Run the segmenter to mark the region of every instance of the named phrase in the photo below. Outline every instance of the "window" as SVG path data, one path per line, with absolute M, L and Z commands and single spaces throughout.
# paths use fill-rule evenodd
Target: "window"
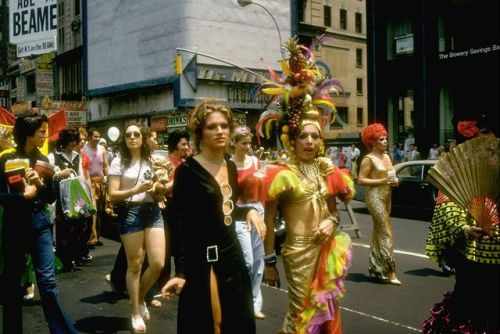
M 329 6 L 324 6 L 324 26 L 331 27 L 331 7 Z
M 357 95 L 363 95 L 363 79 L 361 78 L 357 78 L 356 81 L 356 89 Z
M 357 126 L 363 126 L 363 113 L 364 109 L 360 107 L 358 107 L 357 110 Z
M 356 33 L 362 33 L 362 14 L 360 13 L 355 13 L 355 29 Z
M 58 14 L 59 18 L 60 18 L 64 16 L 64 2 L 60 2 L 59 5 L 58 9 L 59 13 L 58 12 L 59 16 Z
M 387 38 L 388 46 L 388 60 L 391 60 L 395 57 L 407 57 L 413 55 L 414 45 L 414 41 L 412 27 L 412 23 L 410 19 L 398 18 L 398 19 L 388 24 Z
M 76 16 L 80 15 L 80 0 L 75 0 L 74 5 L 74 15 Z
M 335 117 L 335 119 L 333 123 L 331 123 L 330 128 L 341 128 L 347 123 L 348 117 L 348 107 L 338 106 L 336 106 L 336 109 L 338 117 Z
M 64 27 L 60 27 L 58 30 L 58 47 L 59 51 L 64 51 L 64 42 L 65 36 Z
M 32 94 L 36 92 L 36 85 L 35 74 L 30 74 L 32 75 L 26 76 L 26 93 L 28 94 Z
M 340 9 L 340 29 L 346 30 L 347 28 L 347 10 L 343 9 Z
M 358 68 L 362 68 L 363 66 L 363 61 L 362 57 L 363 57 L 362 49 L 358 48 L 356 50 L 356 67 Z

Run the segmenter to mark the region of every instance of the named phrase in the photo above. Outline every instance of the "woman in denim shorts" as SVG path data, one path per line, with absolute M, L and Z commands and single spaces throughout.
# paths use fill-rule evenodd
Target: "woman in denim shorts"
M 120 144 L 120 155 L 113 159 L 108 175 L 109 181 L 109 196 L 111 201 L 118 204 L 119 233 L 127 256 L 127 265 L 126 284 L 132 307 L 132 314 L 131 318 L 132 328 L 135 333 L 146 333 L 146 326 L 143 320 L 149 320 L 150 316 L 144 301 L 145 295 L 156 281 L 164 265 L 165 251 L 165 242 L 162 216 L 158 205 L 148 192 L 152 186 L 152 170 L 150 160 L 150 150 L 145 140 L 141 125 L 131 124 L 126 127 L 124 133 L 125 135 Z M 149 266 L 141 277 L 141 270 L 145 253 L 147 254 Z

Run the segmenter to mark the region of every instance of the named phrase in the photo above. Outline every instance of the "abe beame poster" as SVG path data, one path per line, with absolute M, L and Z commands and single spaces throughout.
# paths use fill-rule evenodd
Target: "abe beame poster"
M 30 55 L 43 54 L 56 50 L 57 18 L 57 0 L 10 0 L 9 5 L 9 31 L 10 43 L 15 44 L 18 58 Z

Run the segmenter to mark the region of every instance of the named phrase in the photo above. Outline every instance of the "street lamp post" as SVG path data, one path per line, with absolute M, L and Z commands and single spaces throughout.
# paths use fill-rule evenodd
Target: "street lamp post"
M 259 3 L 255 2 L 251 0 L 237 0 L 237 4 L 238 3 L 240 7 L 245 7 L 249 5 L 256 5 L 264 9 L 269 15 L 272 19 L 276 27 L 278 33 L 279 39 L 280 50 L 282 58 L 283 59 L 285 59 L 285 54 L 283 46 L 282 38 L 280 30 L 278 24 L 276 20 L 270 11 L 264 6 Z

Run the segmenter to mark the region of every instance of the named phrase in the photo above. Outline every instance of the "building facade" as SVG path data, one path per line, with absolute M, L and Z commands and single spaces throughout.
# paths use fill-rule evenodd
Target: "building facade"
M 279 71 L 280 45 L 277 28 L 284 39 L 290 37 L 290 0 L 258 1 L 272 13 L 273 17 L 258 6 L 240 7 L 236 1 L 216 0 L 189 1 L 155 0 L 128 6 L 117 0 L 105 2 L 87 1 L 83 9 L 83 53 L 84 93 L 87 98 L 90 125 L 99 127 L 104 134 L 110 126 L 122 127 L 129 122 L 138 122 L 149 125 L 159 133 L 159 141 L 163 142 L 171 130 L 187 128 L 190 113 L 197 102 L 208 97 L 226 100 L 237 115 L 238 122 L 252 126 L 256 124 L 259 114 L 266 103 L 264 98 L 252 99 L 251 92 L 255 84 L 262 81 L 268 74 L 262 58 L 275 69 Z M 179 76 L 175 74 L 173 62 L 178 54 L 182 59 Z
M 387 124 L 391 143 L 409 143 L 414 141 L 424 155 L 433 143 L 443 144 L 456 138 L 455 127 L 459 120 L 485 118 L 494 130 L 498 130 L 498 53 L 500 49 L 498 30 L 498 1 L 452 0 L 428 1 L 424 0 L 386 1 L 367 0 L 369 37 L 368 41 L 369 88 L 369 119 Z
M 367 61 L 366 30 L 366 4 L 364 0 L 347 0 L 343 1 L 329 0 L 299 0 L 297 6 L 299 25 L 299 36 L 301 41 L 307 45 L 315 38 L 321 35 L 328 36 L 332 38 L 316 51 L 315 55 L 329 66 L 333 77 L 337 79 L 342 83 L 344 90 L 334 97 L 339 118 L 330 127 L 329 131 L 325 131 L 325 139 L 332 144 L 339 143 L 358 142 L 361 129 L 367 124 L 368 102 L 367 95 Z

